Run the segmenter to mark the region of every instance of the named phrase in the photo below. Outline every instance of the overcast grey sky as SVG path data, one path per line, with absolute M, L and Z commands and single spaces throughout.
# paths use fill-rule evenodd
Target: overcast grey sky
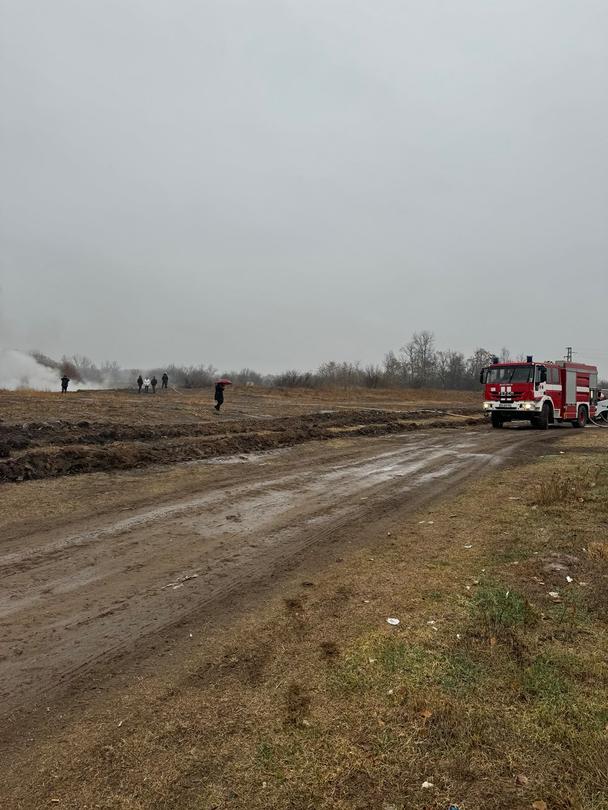
M 608 2 L 589 0 L 21 0 L 0 0 L 0 134 L 1 344 L 42 350 L 52 355 L 76 352 L 133 366 L 182 362 L 212 362 L 223 368 L 251 366 L 264 371 L 315 366 L 327 358 L 374 361 L 421 329 L 434 330 L 439 347 L 510 349 L 547 358 L 560 356 L 569 343 L 608 372 L 607 312 L 608 220 Z

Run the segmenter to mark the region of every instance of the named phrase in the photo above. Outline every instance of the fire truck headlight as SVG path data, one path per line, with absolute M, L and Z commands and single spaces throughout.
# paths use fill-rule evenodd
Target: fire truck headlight
M 491 408 L 491 403 L 489 402 L 484 402 L 483 404 L 483 408 L 486 409 L 486 410 Z
M 524 407 L 526 410 L 530 410 L 534 408 L 534 403 L 530 401 L 526 401 L 528 402 L 525 402 Z

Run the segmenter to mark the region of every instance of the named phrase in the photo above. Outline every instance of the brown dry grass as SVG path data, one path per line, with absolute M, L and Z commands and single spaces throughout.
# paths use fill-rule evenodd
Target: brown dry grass
M 216 415 L 213 411 L 213 389 L 170 391 L 163 393 L 140 395 L 131 390 L 70 392 L 66 397 L 57 392 L 11 391 L 0 390 L 0 412 L 5 422 L 43 421 L 58 419 L 70 421 L 86 420 L 132 424 L 143 422 L 153 424 L 166 424 L 216 419 Z M 323 408 L 349 408 L 366 407 L 398 410 L 402 408 L 439 405 L 480 405 L 480 392 L 417 390 L 328 389 L 324 390 L 250 388 L 235 386 L 226 391 L 226 400 L 222 418 L 253 416 L 281 416 L 307 413 Z
M 550 810 L 606 810 L 608 806 L 608 621 L 606 611 L 608 561 L 597 549 L 604 544 L 608 519 L 606 473 L 608 463 L 584 452 L 606 447 L 608 435 L 565 434 L 561 446 L 581 452 L 550 456 L 530 465 L 496 472 L 461 495 L 378 537 L 374 547 L 347 558 L 313 581 L 294 580 L 284 595 L 235 625 L 216 631 L 188 627 L 170 670 L 117 688 L 60 718 L 49 718 L 47 729 L 3 764 L 5 807 L 44 808 L 55 798 L 61 808 L 166 809 L 321 810 L 446 809 L 451 802 L 463 810 L 522 810 L 544 801 Z M 535 503 L 535 486 L 556 473 L 578 481 L 593 462 L 601 471 L 582 501 L 575 498 Z M 388 626 L 387 616 L 400 617 L 399 627 Z

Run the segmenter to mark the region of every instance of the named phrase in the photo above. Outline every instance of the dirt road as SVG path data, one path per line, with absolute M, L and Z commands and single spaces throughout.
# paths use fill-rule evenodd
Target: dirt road
M 340 439 L 303 445 L 256 456 L 204 461 L 213 475 L 208 485 L 195 495 L 116 514 L 101 514 L 82 523 L 30 534 L 25 526 L 0 543 L 0 704 L 5 715 L 21 707 L 32 708 L 64 690 L 76 679 L 140 645 L 143 654 L 157 643 L 161 631 L 194 615 L 224 611 L 227 597 L 259 586 L 292 566 L 307 553 L 319 560 L 334 559 L 342 546 L 381 528 L 391 515 L 402 514 L 505 459 L 545 435 L 530 431 L 495 431 L 465 428 L 455 431 L 420 431 L 414 434 L 376 438 Z

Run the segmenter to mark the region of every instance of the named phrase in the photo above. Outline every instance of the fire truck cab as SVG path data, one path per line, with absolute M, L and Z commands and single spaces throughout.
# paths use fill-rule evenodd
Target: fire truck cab
M 484 386 L 484 412 L 489 415 L 493 428 L 500 428 L 507 422 L 518 420 L 529 420 L 535 428 L 547 429 L 550 424 L 569 421 L 576 427 L 583 428 L 590 418 L 594 418 L 598 393 L 598 376 L 597 367 L 568 361 L 550 361 L 536 364 L 530 355 L 525 362 L 494 362 L 481 370 L 480 381 Z

